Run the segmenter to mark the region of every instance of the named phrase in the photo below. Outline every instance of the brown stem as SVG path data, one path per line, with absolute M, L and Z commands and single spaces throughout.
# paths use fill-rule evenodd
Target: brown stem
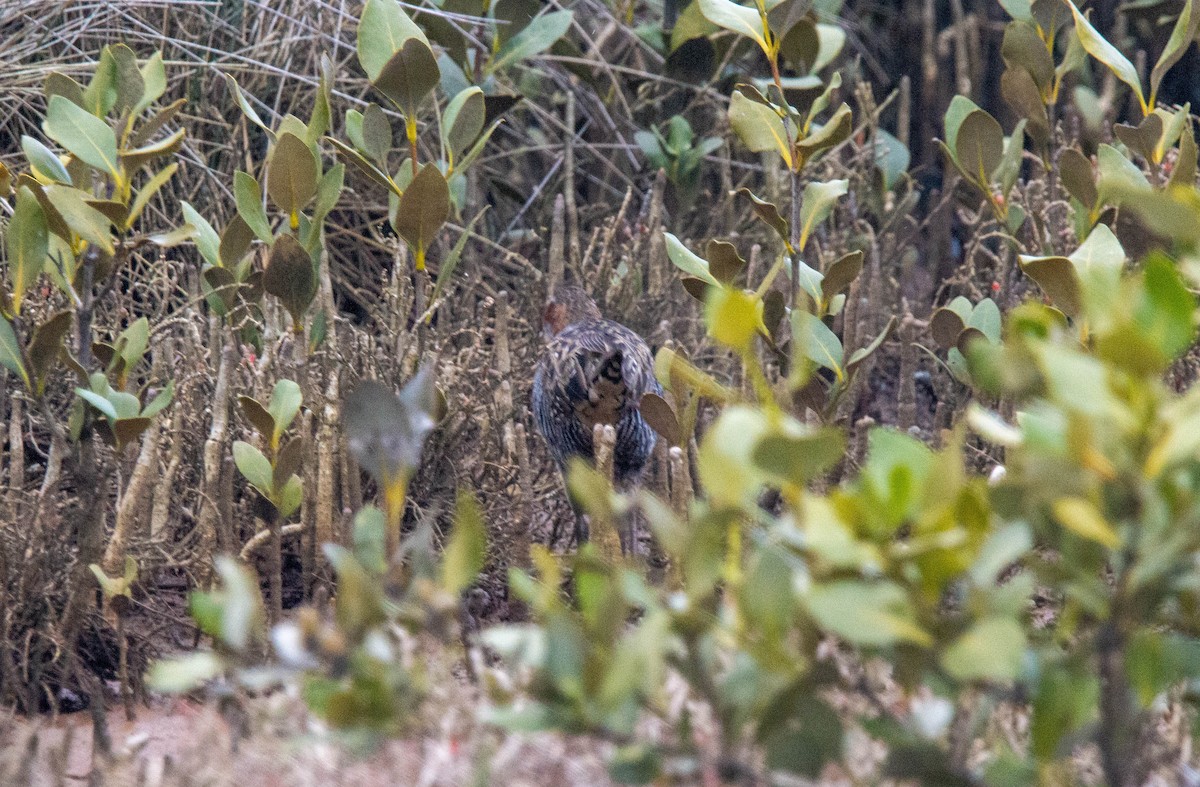
M 1114 787 L 1122 787 L 1135 782 L 1135 735 L 1136 718 L 1130 686 L 1124 663 L 1124 637 L 1115 620 L 1111 618 L 1102 625 L 1097 635 L 1098 667 L 1100 682 L 1100 723 L 1098 739 L 1103 768 L 1107 782 Z
M 272 507 L 266 523 L 270 533 L 269 560 L 269 585 L 271 601 L 269 611 L 270 624 L 273 625 L 281 621 L 282 617 L 282 530 L 278 511 Z
M 158 477 L 158 453 L 160 437 L 159 424 L 153 423 L 143 435 L 141 448 L 131 475 L 118 505 L 113 534 L 105 550 L 101 565 L 105 573 L 112 576 L 122 572 L 129 539 L 136 523 L 143 518 L 146 493 L 152 480 Z

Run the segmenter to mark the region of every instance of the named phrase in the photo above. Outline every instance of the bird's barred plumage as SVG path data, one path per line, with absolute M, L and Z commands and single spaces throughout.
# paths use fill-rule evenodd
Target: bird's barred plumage
M 539 361 L 534 378 L 532 401 L 536 423 L 556 460 L 563 466 L 572 455 L 594 460 L 593 429 L 597 423 L 614 425 L 616 435 L 614 462 L 615 481 L 623 485 L 637 479 L 654 448 L 657 436 L 637 409 L 644 393 L 663 391 L 653 374 L 653 358 L 643 338 L 621 324 L 601 318 L 594 304 L 576 287 L 561 287 L 556 290 L 546 311 L 547 330 L 554 334 Z

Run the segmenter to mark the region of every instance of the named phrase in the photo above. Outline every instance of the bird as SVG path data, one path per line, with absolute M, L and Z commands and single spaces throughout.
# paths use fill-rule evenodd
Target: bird
M 573 455 L 594 462 L 593 428 L 599 423 L 614 426 L 616 437 L 613 460 L 614 480 L 618 488 L 628 488 L 637 483 L 656 445 L 657 435 L 638 409 L 643 395 L 651 392 L 662 396 L 662 387 L 654 376 L 652 354 L 646 342 L 636 333 L 620 323 L 604 318 L 593 299 L 576 283 L 559 283 L 553 288 L 543 311 L 543 335 L 547 342 L 536 366 L 531 395 L 535 424 L 562 470 Z M 576 538 L 583 541 L 582 522 L 576 521 Z

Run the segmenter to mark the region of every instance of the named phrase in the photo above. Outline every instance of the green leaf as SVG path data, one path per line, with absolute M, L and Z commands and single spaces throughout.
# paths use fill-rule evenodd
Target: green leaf
M 131 228 L 148 204 L 150 200 L 174 174 L 178 170 L 179 162 L 173 162 L 153 175 L 138 191 L 131 205 L 124 225 L 125 229 Z
M 1156 101 L 1159 87 L 1164 76 L 1183 56 L 1191 42 L 1196 38 L 1198 25 L 1200 27 L 1200 11 L 1195 10 L 1193 0 L 1186 0 L 1174 27 L 1170 37 L 1150 75 L 1150 95 L 1148 103 L 1152 109 Z
M 136 440 L 151 426 L 152 422 L 150 418 L 143 416 L 122 417 L 111 423 L 111 429 L 117 450 L 120 451 Z
M 876 129 L 874 139 L 874 160 L 882 175 L 884 188 L 889 191 L 899 182 L 901 177 L 907 172 L 911 161 L 911 154 L 908 148 L 895 136 L 883 129 Z
M 864 258 L 864 253 L 860 251 L 854 251 L 842 256 L 829 265 L 820 283 L 823 304 L 827 306 L 834 296 L 840 293 L 852 284 L 862 271 Z
M 522 30 L 505 43 L 485 68 L 485 73 L 491 75 L 506 68 L 514 63 L 543 53 L 567 33 L 573 20 L 573 12 L 568 9 L 544 14 L 534 19 Z
M 426 164 L 408 186 L 399 200 L 393 219 L 394 228 L 416 253 L 416 270 L 424 270 L 426 252 L 449 215 L 450 208 L 448 183 L 435 164 Z
M 274 132 L 262 119 L 244 95 L 235 79 L 230 74 L 225 74 L 225 79 L 228 87 L 236 102 L 244 115 L 256 125 L 265 131 L 270 139 L 274 140 L 275 136 Z
M 753 210 L 758 218 L 774 230 L 783 242 L 790 246 L 789 227 L 787 220 L 782 217 L 776 205 L 760 198 L 755 195 L 748 189 L 743 187 L 738 189 L 736 193 L 750 201 Z M 789 247 L 789 252 L 793 251 Z
M 818 23 L 815 27 L 819 42 L 818 55 L 810 67 L 810 73 L 814 74 L 820 71 L 834 60 L 844 47 L 846 39 L 846 33 L 839 25 L 823 23 Z
M 1000 574 L 1026 555 L 1034 546 L 1032 533 L 1028 524 L 1023 521 L 1005 525 L 989 534 L 983 545 L 980 549 L 970 570 L 971 580 L 980 588 L 990 588 L 998 581 Z
M 414 38 L 428 46 L 428 41 L 420 27 L 414 23 L 396 0 L 368 0 L 363 9 L 357 32 L 357 51 L 359 61 L 371 82 L 375 81 L 392 56 L 403 47 L 407 40 Z
M 234 442 L 232 449 L 235 463 L 238 469 L 248 482 L 261 492 L 265 496 L 269 496 L 273 487 L 272 482 L 273 473 L 271 463 L 261 451 L 249 443 L 240 440 Z
M 181 201 L 181 208 L 187 223 L 192 225 L 196 231 L 193 239 L 199 252 L 206 262 L 215 267 L 220 267 L 222 263 L 219 251 L 220 240 L 216 232 L 208 221 L 196 211 L 192 205 L 185 201 Z
M 134 108 L 144 95 L 145 89 L 142 77 L 138 67 L 135 53 L 126 44 L 114 44 L 106 48 L 113 62 L 114 85 L 116 92 L 116 100 L 113 107 L 119 114 Z
M 439 82 L 440 72 L 434 55 L 428 44 L 414 37 L 406 40 L 400 50 L 389 59 L 376 78 L 372 81 L 372 85 L 390 99 L 402 110 L 411 129 L 415 127 L 416 113 L 420 104 Z
M 1155 252 L 1144 263 L 1144 296 L 1135 308 L 1135 318 L 1138 324 L 1167 358 L 1175 358 L 1191 345 L 1196 332 L 1194 320 L 1196 301 L 1185 285 L 1174 263 L 1163 253 Z
M 721 287 L 720 282 L 710 273 L 708 261 L 690 251 L 677 237 L 668 232 L 664 231 L 665 245 L 668 257 L 675 266 L 688 275 L 698 278 L 715 287 Z
M 104 47 L 101 51 L 100 59 L 96 69 L 84 92 L 83 99 L 83 108 L 97 117 L 104 117 L 111 111 L 117 101 L 116 78 L 116 63 L 112 55 L 110 47 Z
M 705 256 L 709 264 L 709 271 L 725 286 L 731 285 L 734 279 L 745 269 L 747 262 L 742 258 L 733 244 L 725 241 L 713 239 L 707 243 Z
M 1097 187 L 1100 203 L 1118 205 L 1128 196 L 1152 192 L 1150 184 L 1142 170 L 1117 149 L 1107 144 L 1100 144 L 1097 150 L 1097 166 L 1099 173 Z
M 0 364 L 19 376 L 27 387 L 32 389 L 29 376 L 22 361 L 20 346 L 17 340 L 11 324 L 6 318 L 0 315 Z
M 989 617 L 978 622 L 951 644 L 941 656 L 941 664 L 951 676 L 958 680 L 966 682 L 977 680 L 1003 684 L 1011 683 L 1018 675 L 1025 655 L 1026 643 L 1025 635 L 1020 625 L 1012 619 L 999 617 Z
M 763 28 L 764 21 L 757 9 L 740 5 L 730 0 L 697 0 L 699 8 L 704 17 L 717 26 L 754 40 L 766 53 L 768 49 L 765 32 Z
M 1008 14 L 1016 20 L 1023 21 L 1032 21 L 1031 8 L 1031 0 L 999 0 L 1000 4 Z
M 56 154 L 39 141 L 26 135 L 22 135 L 22 148 L 34 173 L 44 179 L 71 186 L 73 182 L 66 168 Z
M 266 213 L 262 203 L 262 193 L 258 181 L 248 173 L 238 170 L 234 175 L 234 193 L 237 209 L 239 214 L 259 239 L 266 244 L 272 244 L 274 239 Z
M 845 455 L 845 438 L 839 429 L 826 428 L 817 430 L 792 430 L 786 433 L 769 434 L 757 443 L 753 451 L 753 461 L 758 467 L 790 483 L 802 486 L 834 466 Z
M 732 96 L 728 112 L 729 121 L 737 136 L 747 148 L 754 152 L 775 151 L 781 155 L 786 165 L 790 168 L 792 164 L 791 149 L 791 141 L 786 132 L 781 118 L 770 108 L 748 98 L 740 90 L 736 90 Z
M 61 95 L 84 108 L 85 104 L 82 86 L 72 78 L 60 72 L 53 71 L 47 75 L 42 91 L 48 100 L 51 95 Z
M 303 485 L 300 476 L 292 475 L 278 492 L 277 498 L 274 502 L 282 519 L 287 519 L 299 509 L 303 501 Z
M 116 137 L 112 129 L 102 120 L 64 97 L 55 95 L 50 98 L 43 127 L 46 134 L 78 158 L 93 167 L 107 173 L 115 178 L 119 177 Z
M 366 146 L 363 136 L 363 127 L 364 115 L 354 109 L 347 109 L 345 113 L 344 129 L 347 136 L 356 150 L 362 151 L 366 151 Z
M 27 355 L 30 367 L 28 371 L 34 383 L 33 393 L 39 397 L 44 394 L 47 374 L 62 352 L 64 339 L 71 326 L 73 316 L 71 310 L 63 310 L 53 315 L 35 329 L 27 347 Z
M 258 589 L 257 579 L 246 566 L 227 556 L 217 556 L 214 561 L 216 570 L 221 579 L 219 628 L 208 633 L 236 651 L 242 651 L 259 635 L 264 615 L 261 595 Z
M 149 323 L 147 317 L 142 317 L 132 323 L 119 335 L 116 345 L 124 362 L 125 371 L 132 371 L 137 364 L 141 361 L 149 345 Z
M 1111 285 L 1118 281 L 1126 259 L 1125 252 L 1116 236 L 1107 225 L 1098 224 L 1085 241 L 1068 259 L 1072 262 L 1085 288 L 1090 284 Z
M 1017 22 L 1006 26 L 1001 49 L 1002 56 L 1009 68 L 1019 68 L 1029 74 L 1040 93 L 1044 94 L 1051 84 L 1055 75 L 1053 58 L 1045 43 L 1032 23 Z
M 998 122 L 989 114 L 981 109 L 967 115 L 959 126 L 954 149 L 957 161 L 965 175 L 981 186 L 987 186 L 991 181 L 991 176 L 1002 160 L 1004 148 L 1004 133 Z
M 82 388 L 75 388 L 76 394 L 86 401 L 103 414 L 111 421 L 117 420 L 120 416 L 114 404 L 106 397 L 94 391 Z
M 754 448 L 763 437 L 771 432 L 763 413 L 744 405 L 733 405 L 723 410 L 717 420 L 706 432 L 700 445 L 698 468 L 700 479 L 712 505 L 720 507 L 742 504 L 755 498 L 766 480 L 751 460 Z
M 112 222 L 108 217 L 88 204 L 84 193 L 69 186 L 51 185 L 45 187 L 44 192 L 50 202 L 73 232 L 85 240 L 99 247 L 110 255 L 114 252 L 110 229 Z
M 289 427 L 301 408 L 303 400 L 303 395 L 301 389 L 293 380 L 281 379 L 275 384 L 267 410 L 273 420 L 273 430 L 271 436 L 272 447 L 278 446 L 280 438 Z
M 300 333 L 303 329 L 304 314 L 316 293 L 316 279 L 312 258 L 309 253 L 294 236 L 285 233 L 277 237 L 271 248 L 262 281 L 265 292 L 279 298 L 293 319 L 293 332 Z
M 238 396 L 238 402 L 246 419 L 253 425 L 260 435 L 270 441 L 276 432 L 274 418 L 261 403 L 252 397 L 244 396 Z
M 1030 726 L 1030 746 L 1032 754 L 1039 762 L 1048 762 L 1057 756 L 1060 743 L 1066 734 L 1083 726 L 1096 717 L 1098 699 L 1100 691 L 1098 678 L 1088 674 L 1079 674 L 1062 667 L 1053 667 L 1043 671 L 1038 682 L 1033 699 Z
M 182 224 L 182 226 L 167 230 L 167 232 L 157 233 L 151 233 L 144 238 L 156 246 L 168 248 L 185 244 L 196 236 L 196 229 L 189 224 Z
M 799 249 L 803 252 L 815 227 L 829 216 L 838 199 L 848 193 L 849 180 L 841 179 L 827 182 L 812 182 L 805 187 L 801 203 Z
M 795 146 L 800 156 L 801 163 L 809 161 L 819 152 L 836 146 L 848 139 L 852 130 L 852 112 L 849 106 L 843 103 L 826 123 L 818 128 L 814 126 L 806 136 L 797 141 Z
M 793 309 L 792 314 L 793 332 L 797 350 L 805 357 L 822 367 L 833 371 L 840 381 L 844 376 L 843 362 L 844 352 L 841 342 L 829 327 L 817 316 L 803 309 Z
M 952 100 L 944 118 L 945 145 L 957 163 L 957 139 L 960 128 L 966 117 L 977 111 L 982 111 L 973 101 L 962 95 L 955 95 Z
M 992 173 L 993 180 L 999 184 L 1002 196 L 1007 199 L 1020 173 L 1025 141 L 1025 131 L 1027 124 L 1026 119 L 1020 119 L 1004 146 L 1004 152 L 1000 161 Z
M 1002 327 L 1002 318 L 999 308 L 991 298 L 983 298 L 972 310 L 966 324 L 967 328 L 976 328 L 986 336 L 989 341 L 996 343 L 1000 342 Z
M 445 549 L 441 569 L 441 586 L 447 593 L 456 596 L 468 588 L 475 580 L 484 565 L 486 557 L 486 530 L 481 509 L 473 496 L 467 492 L 460 492 L 457 500 L 454 526 L 450 540 Z
M 445 145 L 453 158 L 457 159 L 479 135 L 483 128 L 485 113 L 484 95 L 480 88 L 472 86 L 458 93 L 447 106 L 442 119 Z
M 360 153 L 339 140 L 326 136 L 325 141 L 333 145 L 338 154 L 352 165 L 379 185 L 397 195 L 401 193 L 396 184 L 391 180 L 390 176 Z
M 387 155 L 393 144 L 393 133 L 391 124 L 383 110 L 376 103 L 368 105 L 363 115 L 362 124 L 362 142 L 364 146 L 363 150 L 370 156 L 375 163 L 382 167 L 386 165 Z
M 167 407 L 173 399 L 174 393 L 174 380 L 169 380 L 167 384 L 143 409 L 141 415 L 147 418 L 151 418 L 159 413 Z
M 1116 77 L 1133 89 L 1141 107 L 1143 115 L 1149 114 L 1150 109 L 1144 96 L 1136 68 L 1124 55 L 1095 30 L 1086 17 L 1081 13 L 1072 0 L 1067 0 L 1075 20 L 1075 29 L 1081 43 L 1085 50 L 1111 70 Z
M 869 343 L 852 352 L 846 363 L 846 371 L 848 375 L 852 375 L 860 364 L 877 351 L 882 344 L 890 337 L 898 321 L 894 314 L 880 333 Z
M 407 481 L 416 469 L 424 442 L 429 432 L 436 425 L 437 393 L 430 370 L 424 369 L 405 386 L 403 397 L 398 397 L 386 386 L 376 381 L 366 380 L 347 398 L 344 408 L 344 426 L 350 449 L 357 462 L 382 486 L 387 487 Z
M 141 97 L 133 108 L 132 115 L 136 117 L 141 115 L 152 103 L 160 98 L 165 92 L 167 87 L 166 74 L 161 52 L 156 52 L 139 68 L 144 90 Z
M 1081 297 L 1077 274 L 1069 259 L 1060 256 L 1038 257 L 1018 255 L 1019 264 L 1023 272 L 1035 281 L 1055 306 L 1068 316 L 1073 317 L 1077 316 L 1081 309 Z
M 278 138 L 267 166 L 267 191 L 274 203 L 285 213 L 292 217 L 291 227 L 295 229 L 298 225 L 297 214 L 309 204 L 317 193 L 319 165 L 312 151 L 304 141 L 290 133 L 281 133 Z
M 328 214 L 332 211 L 341 195 L 344 185 L 345 165 L 340 163 L 329 169 L 321 178 L 317 186 L 316 197 L 316 203 L 313 210 L 313 219 L 314 223 L 322 222 Z
M 45 213 L 38 199 L 28 187 L 22 187 L 18 190 L 13 212 L 6 235 L 6 244 L 13 313 L 19 316 L 25 293 L 42 273 L 48 251 L 48 228 Z
M 911 603 L 900 586 L 887 582 L 872 583 L 849 580 L 841 580 L 813 587 L 803 599 L 809 613 L 824 630 L 837 635 L 856 645 L 869 646 L 885 646 L 903 642 L 910 642 L 924 647 L 932 644 L 932 638 L 917 624 Z
M 1083 205 L 1085 209 L 1090 210 L 1096 205 L 1098 198 L 1096 187 L 1096 181 L 1091 162 L 1078 150 L 1074 148 L 1066 148 L 1061 151 L 1058 162 L 1061 179 L 1064 186 L 1071 195 Z

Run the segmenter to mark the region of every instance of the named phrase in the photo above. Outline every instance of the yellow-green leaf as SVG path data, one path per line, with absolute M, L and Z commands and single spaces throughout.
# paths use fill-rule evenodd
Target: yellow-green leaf
M 1054 518 L 1063 526 L 1081 537 L 1098 543 L 1113 550 L 1121 545 L 1121 538 L 1113 527 L 1092 503 L 1082 498 L 1074 497 L 1064 497 L 1055 501 L 1052 506 Z
M 767 53 L 768 47 L 764 30 L 764 20 L 757 9 L 740 5 L 730 0 L 698 0 L 700 11 L 706 19 L 722 28 L 752 39 Z
M 84 193 L 71 187 L 58 185 L 48 185 L 44 191 L 47 198 L 73 232 L 88 242 L 96 245 L 111 255 L 114 250 L 110 230 L 111 220 L 101 212 L 88 204 Z
M 730 123 L 738 137 L 747 148 L 754 152 L 774 151 L 779 153 L 788 167 L 792 166 L 791 142 L 787 135 L 781 118 L 770 108 L 748 98 L 740 91 L 735 91 L 732 96 L 728 114 Z
M 766 331 L 762 324 L 762 302 L 749 293 L 740 290 L 721 287 L 711 291 L 707 303 L 706 309 L 709 332 L 715 340 L 740 352 L 747 349 L 756 333 Z
M 830 214 L 837 200 L 848 192 L 848 180 L 842 179 L 826 182 L 812 182 L 807 185 L 803 193 L 800 217 L 800 226 L 799 249 L 803 250 L 816 225 L 825 220 Z
M 25 293 L 42 272 L 48 249 L 48 229 L 45 213 L 36 197 L 29 188 L 23 187 L 18 191 L 13 214 L 9 222 L 6 240 L 12 301 L 14 314 L 19 315 Z
M 1136 68 L 1119 50 L 1098 33 L 1085 16 L 1081 13 L 1073 0 L 1067 0 L 1075 20 L 1075 28 L 1080 41 L 1085 50 L 1111 70 L 1116 77 L 1133 89 L 1144 115 L 1149 113 L 1150 109 L 1144 96 Z

